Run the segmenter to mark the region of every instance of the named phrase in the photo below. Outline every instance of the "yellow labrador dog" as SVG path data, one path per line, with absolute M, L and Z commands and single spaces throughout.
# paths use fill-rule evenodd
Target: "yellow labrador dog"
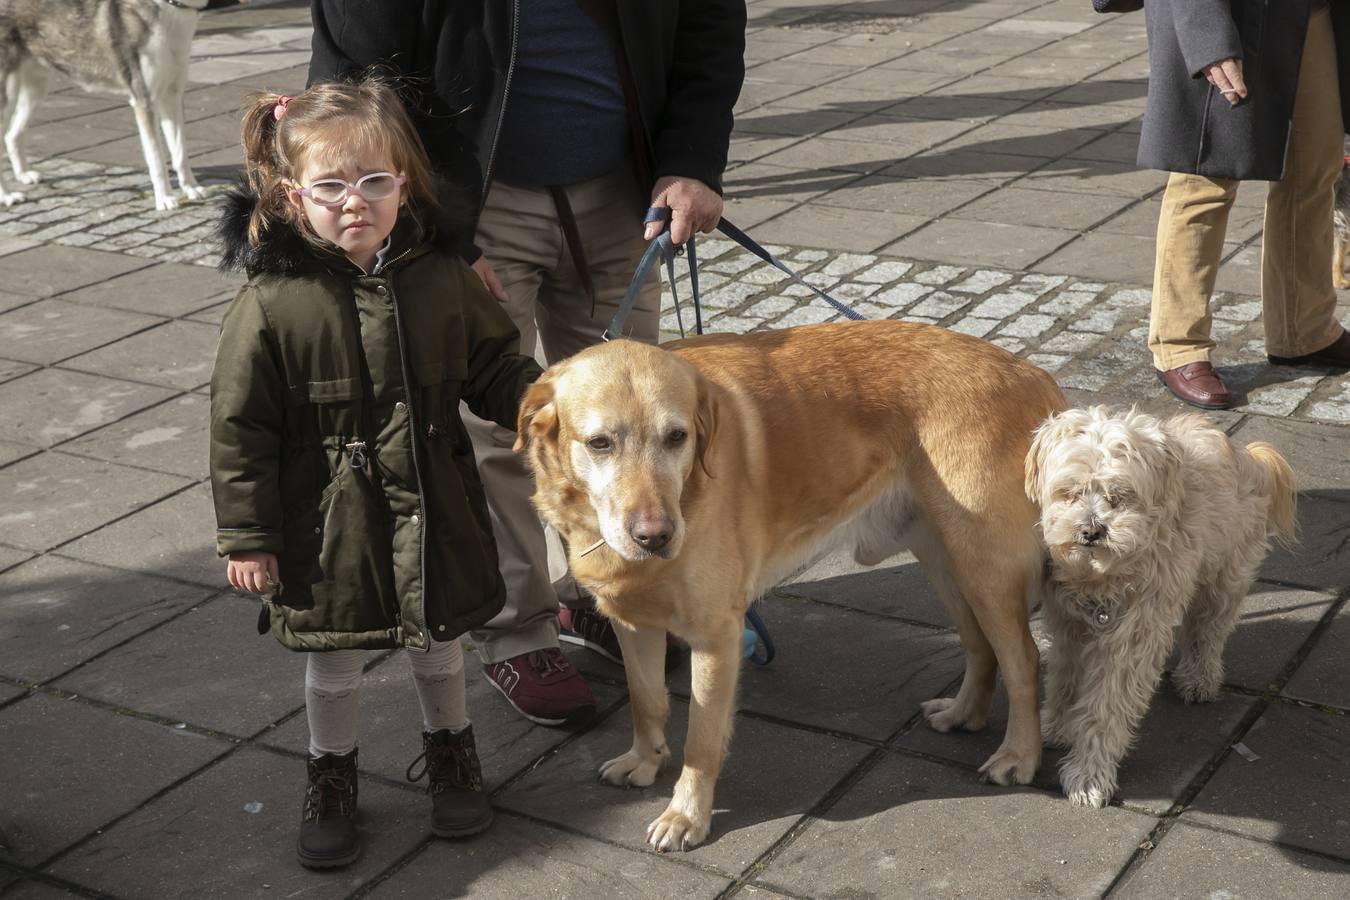
M 1010 718 L 1002 745 L 980 768 L 985 778 L 1001 784 L 1030 782 L 1039 764 L 1038 653 L 1028 628 L 1028 593 L 1039 583 L 1043 552 L 1035 530 L 1037 512 L 1023 491 L 1024 463 L 1035 427 L 1066 404 L 1049 375 L 991 344 L 937 327 L 889 321 L 811 326 L 740 336 L 705 336 L 657 348 L 625 339 L 595 346 L 550 368 L 522 399 L 517 449 L 526 448 L 537 483 L 536 506 L 568 543 L 571 571 L 618 627 L 634 718 L 633 747 L 599 769 L 603 780 L 616 785 L 649 786 L 671 755 L 664 737 L 668 708 L 663 669 L 666 630 L 686 640 L 692 649 L 692 702 L 683 768 L 667 810 L 647 828 L 647 841 L 658 850 L 685 849 L 708 835 L 716 783 L 731 734 L 745 610 L 755 599 L 826 552 L 847 547 L 861 564 L 874 564 L 906 548 L 912 550 L 953 614 L 968 661 L 958 696 L 927 701 L 922 708 L 932 728 L 977 730 L 985 725 L 1000 666 L 1010 695 Z

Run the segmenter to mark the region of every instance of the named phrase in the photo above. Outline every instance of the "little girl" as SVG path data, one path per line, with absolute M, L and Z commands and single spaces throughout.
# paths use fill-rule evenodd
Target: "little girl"
M 460 634 L 486 622 L 503 606 L 504 594 L 484 495 L 458 407 L 461 398 L 479 415 L 513 429 L 520 396 L 541 371 L 532 359 L 518 354 L 518 332 L 472 270 L 445 248 L 464 239 L 436 217 L 436 195 L 426 154 L 396 93 L 378 80 L 352 84 L 317 84 L 294 98 L 270 95 L 253 99 L 242 124 L 249 186 L 230 197 L 222 226 L 226 268 L 244 270 L 249 278 L 223 320 L 211 387 L 211 470 L 220 555 L 227 556 L 230 585 L 264 597 L 259 626 L 292 650 L 309 651 L 305 687 L 310 739 L 307 788 L 297 850 L 301 864 L 319 869 L 347 865 L 361 852 L 355 827 L 359 690 L 369 650 L 406 647 L 424 720 L 420 761 L 430 781 L 433 833 L 446 837 L 477 833 L 492 821 L 466 710 Z

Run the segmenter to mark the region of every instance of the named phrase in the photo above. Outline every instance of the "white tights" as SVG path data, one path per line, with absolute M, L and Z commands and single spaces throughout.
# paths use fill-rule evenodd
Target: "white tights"
M 346 754 L 356 748 L 358 740 L 360 693 L 364 666 L 370 652 L 356 649 L 308 653 L 305 685 L 306 709 L 310 733 L 310 754 L 315 757 L 325 754 Z M 467 724 L 463 655 L 459 640 L 433 643 L 428 652 L 408 650 L 407 654 L 422 711 L 424 728 L 429 732 L 443 729 L 462 730 Z

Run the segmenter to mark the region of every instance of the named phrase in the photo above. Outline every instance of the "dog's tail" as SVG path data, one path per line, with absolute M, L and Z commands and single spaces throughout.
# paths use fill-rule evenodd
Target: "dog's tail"
M 1270 502 L 1267 518 L 1268 525 L 1282 543 L 1289 544 L 1297 539 L 1296 499 L 1297 495 L 1293 470 L 1289 464 L 1273 445 L 1259 441 L 1247 444 L 1246 449 L 1253 459 L 1260 464 L 1265 474 L 1265 478 L 1262 493 Z

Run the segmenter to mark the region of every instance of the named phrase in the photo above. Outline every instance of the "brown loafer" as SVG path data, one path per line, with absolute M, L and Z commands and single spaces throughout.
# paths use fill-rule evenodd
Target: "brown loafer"
M 1199 361 L 1158 373 L 1160 378 L 1174 396 L 1191 405 L 1205 409 L 1229 409 L 1232 405 L 1232 399 L 1228 389 L 1209 361 Z
M 1350 332 L 1343 331 L 1339 338 L 1327 347 L 1315 352 L 1295 357 L 1284 357 L 1269 355 L 1268 359 L 1272 364 L 1294 366 L 1319 366 L 1344 369 L 1350 367 Z

